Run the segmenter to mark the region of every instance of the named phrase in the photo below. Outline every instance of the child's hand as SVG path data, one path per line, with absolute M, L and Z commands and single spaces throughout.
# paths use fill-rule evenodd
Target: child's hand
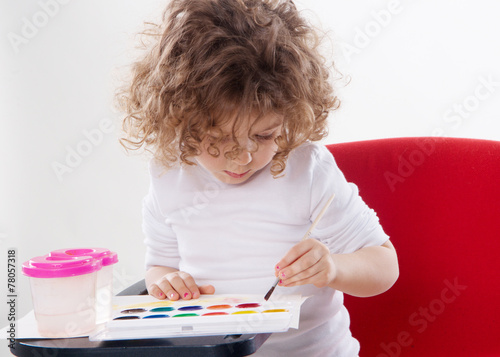
M 308 284 L 312 284 L 319 288 L 325 287 L 333 281 L 337 274 L 337 269 L 329 249 L 322 243 L 314 239 L 307 239 L 295 245 L 280 261 L 275 268 L 275 272 L 276 276 L 281 278 L 279 285 L 288 287 Z
M 159 299 L 163 299 L 167 298 L 171 300 L 177 300 L 181 298 L 185 300 L 200 298 L 200 294 L 212 294 L 215 292 L 215 288 L 211 285 L 198 286 L 193 278 L 190 274 L 180 271 L 175 271 L 166 274 L 148 287 L 148 293 L 153 296 Z

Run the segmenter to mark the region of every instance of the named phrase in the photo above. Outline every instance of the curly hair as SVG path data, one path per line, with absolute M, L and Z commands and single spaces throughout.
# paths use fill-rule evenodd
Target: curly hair
M 117 94 L 119 104 L 126 114 L 123 121 L 124 137 L 119 140 L 126 149 L 146 148 L 167 168 L 180 159 L 182 163 L 194 165 L 190 159 L 200 154 L 200 144 L 209 132 L 221 132 L 220 128 L 233 120 L 233 138 L 242 118 L 255 116 L 259 118 L 271 113 L 283 116 L 282 132 L 275 139 L 278 149 L 272 160 L 271 173 L 275 178 L 284 171 L 289 153 L 295 148 L 307 141 L 319 141 L 327 135 L 327 117 L 329 112 L 338 108 L 340 103 L 329 81 L 329 70 L 318 50 L 320 42 L 316 31 L 301 17 L 292 0 L 171 0 L 163 14 L 161 24 L 150 24 L 153 28 L 142 33 L 151 37 L 153 41 L 141 59 L 132 65 L 132 81 Z M 220 152 L 215 149 L 212 155 L 217 156 Z

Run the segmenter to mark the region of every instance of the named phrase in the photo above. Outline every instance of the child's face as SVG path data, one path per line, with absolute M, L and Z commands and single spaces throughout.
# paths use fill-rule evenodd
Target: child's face
M 270 163 L 278 147 L 275 141 L 276 137 L 281 134 L 282 122 L 282 117 L 275 115 L 267 115 L 253 125 L 251 120 L 246 121 L 239 129 L 236 133 L 237 140 L 242 149 L 236 157 L 232 158 L 226 158 L 225 153 L 232 151 L 235 144 L 232 138 L 231 132 L 232 124 L 222 128 L 224 136 L 219 146 L 220 154 L 217 158 L 209 154 L 208 150 L 211 140 L 209 135 L 201 144 L 201 153 L 197 158 L 198 163 L 211 173 L 216 178 L 224 183 L 233 184 L 239 184 L 245 182 L 254 174 L 262 169 Z

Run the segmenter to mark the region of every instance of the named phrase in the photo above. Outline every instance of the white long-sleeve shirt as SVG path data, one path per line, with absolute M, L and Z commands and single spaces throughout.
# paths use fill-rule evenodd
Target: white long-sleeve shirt
M 318 144 L 306 143 L 290 154 L 283 177 L 276 179 L 271 176 L 269 165 L 241 184 L 233 185 L 220 182 L 201 166 L 178 166 L 167 170 L 153 160 L 150 165 L 151 184 L 149 193 L 143 201 L 143 228 L 145 235 L 147 268 L 156 265 L 174 267 L 191 274 L 198 285 L 210 284 L 214 286 L 216 293 L 265 294 L 275 280 L 274 267 L 290 248 L 299 242 L 330 196 L 335 193 L 334 201 L 310 236 L 328 246 L 332 253 L 350 253 L 367 246 L 381 245 L 389 239 L 379 224 L 377 216 L 362 200 L 355 185 L 347 182 L 326 147 Z M 255 355 L 262 356 L 358 356 L 359 344 L 350 334 L 348 313 L 344 307 L 342 293 L 328 287 L 319 289 L 311 285 L 289 288 L 277 287 L 274 294 L 300 294 L 310 296 L 302 306 L 299 330 L 290 329 L 287 333 L 274 333 Z

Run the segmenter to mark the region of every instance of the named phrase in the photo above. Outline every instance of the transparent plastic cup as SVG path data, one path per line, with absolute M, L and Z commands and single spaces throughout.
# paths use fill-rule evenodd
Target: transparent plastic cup
M 62 249 L 53 251 L 49 253 L 50 256 L 63 257 L 75 257 L 90 256 L 95 259 L 100 260 L 102 268 L 97 273 L 96 292 L 95 297 L 96 323 L 99 324 L 107 322 L 111 319 L 112 301 L 113 291 L 112 293 L 113 279 L 113 265 L 119 261 L 116 253 L 104 248 L 78 248 L 76 249 Z
M 96 328 L 96 315 L 95 304 L 97 273 L 101 268 L 101 261 L 88 256 L 82 257 L 71 257 L 65 258 L 46 255 L 33 258 L 23 264 L 22 269 L 23 273 L 29 276 L 35 316 L 39 333 L 44 337 L 59 338 L 78 336 L 88 334 Z

